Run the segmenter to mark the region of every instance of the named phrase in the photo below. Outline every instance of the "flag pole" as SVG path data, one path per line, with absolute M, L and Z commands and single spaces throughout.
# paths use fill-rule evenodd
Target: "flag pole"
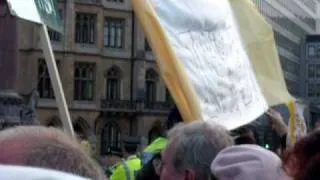
M 47 27 L 46 25 L 42 23 L 41 26 L 41 32 L 40 34 L 43 51 L 48 69 L 49 74 L 53 88 L 60 116 L 63 126 L 64 131 L 69 134 L 72 138 L 75 138 L 74 130 L 72 124 L 65 97 L 61 82 L 56 63 L 50 40 Z

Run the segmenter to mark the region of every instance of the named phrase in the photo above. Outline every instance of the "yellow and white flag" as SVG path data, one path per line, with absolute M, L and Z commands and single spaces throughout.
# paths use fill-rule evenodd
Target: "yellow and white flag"
M 250 0 L 140 0 L 133 0 L 134 11 L 140 21 L 154 53 L 162 77 L 170 91 L 183 117 L 186 122 L 201 119 L 207 121 L 213 121 L 225 126 L 230 130 L 251 122 L 268 109 L 268 105 L 273 105 L 285 102 L 290 98 L 285 86 L 274 40 L 272 30 L 255 8 Z M 286 95 L 278 99 L 282 94 Z
M 289 93 L 286 86 L 284 79 L 283 72 L 281 66 L 277 49 L 274 38 L 274 34 L 272 28 L 264 19 L 260 14 L 255 6 L 251 0 L 229 0 L 240 31 L 242 40 L 254 69 L 256 77 L 262 90 L 264 96 L 267 102 L 270 107 L 276 105 L 282 104 L 286 104 L 294 99 Z
M 302 104 L 297 101 L 291 101 L 290 103 L 289 101 L 288 108 L 290 113 L 290 117 L 288 127 L 289 127 L 288 134 L 287 143 L 288 145 L 292 145 L 298 140 L 303 137 L 307 135 L 307 127 L 305 122 L 304 115 L 305 105 Z

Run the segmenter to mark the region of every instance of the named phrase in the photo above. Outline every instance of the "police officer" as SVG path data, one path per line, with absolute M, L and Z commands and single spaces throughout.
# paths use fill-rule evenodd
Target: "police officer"
M 133 146 L 136 148 L 131 150 L 131 154 L 127 159 L 123 159 L 122 162 L 116 165 L 110 178 L 112 180 L 132 180 L 137 178 L 135 177 L 140 177 L 137 179 L 150 179 L 151 176 L 156 176 L 154 167 L 149 167 L 154 164 L 149 162 L 156 156 L 158 160 L 161 155 L 161 151 L 165 148 L 167 144 L 166 131 L 172 128 L 176 124 L 183 121 L 181 116 L 177 107 L 175 106 L 169 114 L 168 118 L 165 124 L 165 127 L 158 137 L 147 146 L 142 152 L 136 155 L 132 155 L 137 151 L 137 146 Z M 131 146 L 129 145 L 134 143 L 133 138 L 124 138 L 124 148 L 128 153 L 127 149 Z M 144 168 L 147 169 L 151 169 L 151 173 L 146 173 L 146 171 L 139 171 Z
M 156 167 L 154 167 L 155 164 L 159 164 L 152 161 L 156 162 L 160 160 L 161 162 L 161 151 L 165 148 L 167 144 L 166 131 L 171 129 L 175 125 L 178 123 L 183 122 L 183 120 L 179 111 L 177 107 L 176 107 L 171 110 L 171 111 L 166 122 L 165 127 L 163 131 L 158 138 L 151 142 L 151 144 L 147 146 L 144 150 L 139 156 L 141 160 L 142 165 L 141 169 L 137 175 L 137 180 L 146 180 L 151 179 L 155 180 L 160 178 L 159 177 L 156 171 Z
M 134 180 L 137 173 L 141 168 L 141 163 L 140 159 L 134 154 L 137 152 L 138 146 L 140 143 L 140 138 L 136 137 L 124 137 L 122 141 L 123 143 L 123 151 L 124 157 L 121 162 L 116 165 L 112 168 L 112 174 L 110 178 L 110 180 Z

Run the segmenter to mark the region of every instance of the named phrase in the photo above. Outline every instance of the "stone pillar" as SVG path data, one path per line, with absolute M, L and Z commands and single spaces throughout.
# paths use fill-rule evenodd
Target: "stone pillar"
M 134 100 L 144 100 L 145 98 L 145 78 L 146 68 L 145 61 L 141 60 L 136 60 L 134 63 L 134 76 L 131 78 L 135 78 L 133 80 L 134 87 L 134 91 L 133 96 Z
M 17 77 L 18 57 L 18 46 L 17 39 L 18 41 L 17 32 L 17 21 L 16 17 L 12 16 L 11 15 L 7 5 L 6 0 L 0 0 L 0 56 L 0 79 L 1 77 L 0 86 L 0 90 L 12 90 L 17 91 Z
M 64 50 L 68 51 L 72 51 L 74 49 L 75 39 L 75 5 L 74 0 L 67 0 L 65 3 L 65 10 L 64 8 L 65 13 L 64 13 L 65 15 L 64 20 L 65 18 L 64 27 L 65 25 L 64 39 L 65 43 L 64 44 Z

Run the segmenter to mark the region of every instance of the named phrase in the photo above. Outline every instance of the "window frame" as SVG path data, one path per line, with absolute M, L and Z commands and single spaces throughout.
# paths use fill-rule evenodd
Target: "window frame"
M 44 58 L 38 58 L 37 82 L 37 90 L 39 94 L 40 99 L 44 99 L 53 100 L 55 99 L 55 96 L 51 80 L 48 68 L 46 62 Z M 49 81 L 49 84 L 47 88 L 49 88 L 45 90 L 48 91 L 48 95 L 46 96 L 42 95 L 44 94 L 43 90 L 44 92 L 45 87 L 48 83 Z M 57 68 L 59 72 L 60 62 L 59 60 L 58 60 L 56 60 Z M 43 66 L 43 72 L 40 72 L 40 66 Z M 43 84 L 41 88 L 40 85 L 42 81 L 45 81 L 44 86 Z
M 75 43 L 78 44 L 82 44 L 95 45 L 97 42 L 97 18 L 98 20 L 97 14 L 84 12 L 76 12 L 75 17 Z M 93 22 L 93 24 L 90 23 Z M 86 25 L 85 27 L 83 26 Z
M 125 47 L 125 34 L 126 28 L 125 23 L 126 25 L 126 20 L 125 18 L 121 18 L 115 17 L 106 16 L 104 20 L 103 31 L 103 45 L 105 48 L 120 49 L 124 49 Z M 113 28 L 114 30 L 114 34 L 112 37 L 111 29 Z M 120 43 L 120 45 L 118 45 L 118 43 L 119 41 Z M 119 35 L 119 30 L 121 31 Z M 113 42 L 113 43 L 110 42 L 114 41 Z
M 157 84 L 159 76 L 158 75 L 156 71 L 152 69 L 148 69 L 146 72 L 145 79 L 145 98 L 146 103 L 153 103 L 157 102 Z
M 79 101 L 93 101 L 95 98 L 95 94 L 96 74 L 96 63 L 86 62 L 81 62 L 79 61 L 74 63 L 74 100 Z M 77 68 L 84 69 L 86 69 L 84 67 L 80 68 L 80 66 L 89 66 L 85 73 L 87 76 L 88 74 L 88 73 L 92 75 L 92 78 L 88 77 L 83 77 L 83 71 L 82 69 L 79 73 L 81 77 L 77 77 Z M 90 85 L 92 86 L 91 88 L 91 92 L 93 92 L 89 95 L 84 91 L 88 91 Z M 92 69 L 92 72 L 90 72 L 90 69 Z M 84 89 L 88 88 L 87 89 L 87 90 Z M 87 86 L 89 87 L 84 87 Z
M 121 132 L 120 128 L 118 124 L 114 122 L 110 122 L 106 124 L 105 125 L 102 129 L 101 138 L 101 155 L 106 155 L 111 154 L 115 151 L 120 153 L 121 151 L 122 144 L 121 141 Z
M 121 70 L 117 67 L 114 66 L 114 67 L 109 68 L 107 72 L 105 77 L 106 81 L 106 99 L 109 100 L 120 100 L 121 98 Z

